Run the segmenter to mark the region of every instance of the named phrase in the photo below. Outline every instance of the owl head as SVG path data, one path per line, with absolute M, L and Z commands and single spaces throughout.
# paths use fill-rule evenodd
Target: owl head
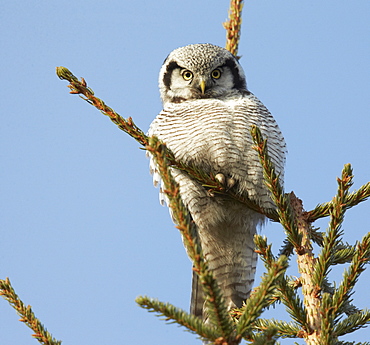
M 210 44 L 194 44 L 176 49 L 170 53 L 164 62 L 160 71 L 159 80 L 159 85 L 162 102 L 165 103 L 169 102 L 178 103 L 190 100 L 206 98 L 222 98 L 247 90 L 245 76 L 243 70 L 238 61 L 229 51 L 221 47 Z

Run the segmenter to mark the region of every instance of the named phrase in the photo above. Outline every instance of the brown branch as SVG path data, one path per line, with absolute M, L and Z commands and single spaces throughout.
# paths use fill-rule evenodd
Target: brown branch
M 241 0 L 231 0 L 230 4 L 229 13 L 229 18 L 227 22 L 223 23 L 223 25 L 226 30 L 226 49 L 230 51 L 233 55 L 237 57 L 239 41 L 240 41 L 242 17 L 240 16 L 242 15 L 243 1 Z
M 75 94 L 84 95 L 80 97 L 95 107 L 99 110 L 105 115 L 109 117 L 111 121 L 117 125 L 120 129 L 127 133 L 144 146 L 148 145 L 148 138 L 134 123 L 130 116 L 127 120 L 122 117 L 100 99 L 95 96 L 93 90 L 87 86 L 86 80 L 82 77 L 80 82 L 67 68 L 63 67 L 57 67 L 56 70 L 57 76 L 61 79 L 69 81 L 70 83 L 67 87 L 71 89 L 70 93 Z
M 41 344 L 50 345 L 60 345 L 61 341 L 55 340 L 52 336 L 44 327 L 41 323 L 35 316 L 30 306 L 25 306 L 23 302 L 19 298 L 15 292 L 8 278 L 4 280 L 0 280 L 0 295 L 9 302 L 9 303 L 16 311 L 21 317 L 19 321 L 23 322 L 30 328 L 35 332 L 32 336 L 38 340 Z
M 304 299 L 304 304 L 306 308 L 307 322 L 306 324 L 308 328 L 305 334 L 303 335 L 308 345 L 320 345 L 321 333 L 321 323 L 320 306 L 321 304 L 319 291 L 314 283 L 314 275 L 315 259 L 309 235 L 310 231 L 310 224 L 304 219 L 304 215 L 302 201 L 295 196 L 293 192 L 290 193 L 290 204 L 294 213 L 299 234 L 301 235 L 301 244 L 300 248 L 296 248 L 298 268 L 301 275 L 302 292 Z

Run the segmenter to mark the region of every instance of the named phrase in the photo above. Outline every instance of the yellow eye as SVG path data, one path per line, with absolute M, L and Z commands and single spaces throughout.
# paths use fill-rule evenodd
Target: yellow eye
M 219 79 L 221 76 L 221 71 L 220 69 L 216 69 L 212 71 L 211 76 L 213 79 Z
M 193 78 L 193 74 L 192 72 L 188 70 L 184 70 L 182 73 L 182 76 L 185 81 L 189 81 Z

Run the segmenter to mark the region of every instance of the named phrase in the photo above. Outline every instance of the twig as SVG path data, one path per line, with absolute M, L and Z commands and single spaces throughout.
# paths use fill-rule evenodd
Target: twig
M 144 146 L 148 144 L 148 138 L 143 131 L 138 128 L 134 123 L 130 116 L 127 120 L 122 117 L 100 99 L 95 96 L 93 90 L 87 86 L 86 80 L 82 77 L 80 82 L 67 68 L 63 67 L 57 67 L 56 70 L 57 76 L 61 79 L 69 81 L 71 83 L 67 87 L 71 89 L 70 93 L 75 94 L 84 95 L 80 97 L 95 107 L 99 110 L 105 115 L 109 117 L 120 129 L 127 133 Z
M 233 55 L 237 57 L 239 41 L 240 41 L 241 29 L 242 18 L 241 17 L 243 5 L 243 0 L 231 0 L 230 5 L 229 14 L 229 18 L 227 22 L 223 23 L 223 25 L 226 30 L 226 49 L 230 51 Z
M 202 337 L 204 339 L 217 339 L 217 330 L 209 325 L 205 325 L 202 319 L 197 317 L 193 315 L 190 315 L 186 312 L 168 303 L 164 303 L 146 296 L 139 296 L 135 300 L 141 307 L 150 311 L 151 312 L 156 312 L 160 316 L 164 316 L 166 321 L 176 322 L 180 325 L 186 327 L 190 332 L 195 333 Z
M 48 345 L 60 345 L 62 341 L 55 340 L 52 336 L 35 316 L 30 306 L 25 306 L 23 302 L 19 298 L 15 292 L 8 278 L 4 280 L 0 280 L 0 295 L 9 302 L 9 303 L 16 311 L 21 317 L 19 321 L 23 322 L 30 328 L 35 332 L 32 336 L 38 340 L 41 344 Z

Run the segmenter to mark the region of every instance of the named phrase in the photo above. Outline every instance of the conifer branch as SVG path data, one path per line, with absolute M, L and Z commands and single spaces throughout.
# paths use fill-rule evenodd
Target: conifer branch
M 370 196 L 370 182 L 369 182 L 359 188 L 358 190 L 348 194 L 346 201 L 346 210 L 347 210 L 352 207 L 357 205 L 362 202 L 367 200 Z
M 336 343 L 338 339 L 332 333 L 333 329 L 332 327 L 334 319 L 333 314 L 330 310 L 332 303 L 332 298 L 330 294 L 325 292 L 321 294 L 322 298 L 321 301 L 321 305 L 319 310 L 317 310 L 318 314 L 322 310 L 320 329 L 320 341 L 324 344 L 332 345 Z
M 275 327 L 272 326 L 253 336 L 253 345 L 272 345 L 276 344 L 276 341 L 279 336 L 277 334 L 277 330 Z
M 317 244 L 321 247 L 323 246 L 323 239 L 324 233 L 320 231 L 319 232 L 319 228 L 314 228 L 311 223 L 307 220 L 306 221 L 309 226 L 309 236 L 312 241 Z
M 337 335 L 338 336 L 344 335 L 355 331 L 362 328 L 366 327 L 366 325 L 370 324 L 370 312 L 369 310 L 366 310 L 362 311 L 358 311 L 358 312 L 347 317 L 346 319 L 342 320 L 335 325 L 333 333 Z
M 334 332 L 335 325 L 341 317 L 343 312 L 349 304 L 353 288 L 359 276 L 364 269 L 363 265 L 369 261 L 370 245 L 370 232 L 364 239 L 362 243 L 358 243 L 356 250 L 352 258 L 352 262 L 349 269 L 344 272 L 344 277 L 339 287 L 332 294 L 324 293 L 322 299 L 321 312 L 322 320 L 321 324 L 322 330 L 322 341 L 328 341 L 337 336 Z M 331 254 L 337 252 L 342 245 L 340 239 L 342 235 L 340 227 L 344 219 L 344 214 L 346 210 L 345 201 L 347 199 L 353 178 L 351 165 L 347 164 L 343 169 L 341 179 L 338 178 L 338 191 L 332 202 L 332 207 L 330 211 L 331 216 L 328 233 L 324 238 L 324 246 L 316 264 L 315 282 L 320 289 L 325 278 L 333 261 L 338 256 Z
M 332 292 L 334 293 L 323 293 L 320 313 L 322 317 L 321 328 L 321 341 L 336 344 L 335 340 L 336 340 L 338 336 L 363 327 L 369 323 L 369 313 L 367 310 L 364 314 L 360 311 L 351 312 L 347 319 L 339 321 L 343 314 L 351 306 L 349 304 L 353 289 L 357 281 L 359 276 L 364 270 L 364 265 L 369 262 L 370 244 L 370 233 L 367 233 L 361 242 L 357 244 L 356 252 L 352 260 L 352 262 L 348 270 L 345 270 L 343 279 L 339 287 Z
M 294 247 L 291 242 L 290 243 L 288 239 L 285 239 L 283 242 L 283 244 L 279 251 L 279 255 L 284 255 L 288 257 L 289 257 L 293 254 L 294 248 Z
M 186 327 L 190 332 L 197 334 L 201 337 L 205 339 L 217 339 L 220 335 L 217 329 L 203 323 L 202 319 L 188 313 L 183 310 L 176 307 L 168 303 L 164 303 L 154 299 L 144 296 L 138 296 L 135 301 L 143 308 L 151 312 L 155 312 L 159 315 L 156 316 L 164 316 L 166 321 L 170 321 L 175 322 L 182 326 Z
M 266 184 L 278 209 L 279 218 L 281 223 L 285 229 L 287 235 L 287 239 L 296 250 L 299 269 L 301 276 L 302 289 L 304 296 L 304 301 L 307 311 L 304 310 L 298 295 L 288 284 L 286 280 L 282 279 L 279 286 L 281 294 L 281 300 L 286 306 L 293 319 L 297 321 L 302 327 L 307 332 L 305 336 L 308 341 L 311 336 L 312 330 L 319 330 L 320 324 L 315 315 L 315 311 L 320 302 L 312 285 L 312 269 L 314 261 L 311 244 L 309 236 L 310 230 L 310 226 L 303 218 L 302 202 L 292 193 L 289 196 L 284 193 L 268 155 L 267 144 L 267 140 L 263 139 L 260 131 L 257 126 L 252 126 L 251 134 L 263 168 Z
M 286 231 L 288 241 L 296 248 L 300 248 L 301 238 L 302 234 L 299 234 L 297 226 L 295 223 L 294 216 L 292 212 L 288 195 L 285 194 L 279 180 L 279 178 L 276 174 L 272 163 L 268 155 L 267 140 L 263 138 L 261 132 L 257 126 L 253 125 L 251 129 L 251 134 L 255 145 L 254 149 L 258 152 L 260 162 L 263 168 L 265 183 L 271 193 L 271 197 L 277 207 L 280 222 Z
M 266 269 L 269 269 L 276 260 L 276 259 L 272 252 L 272 244 L 267 244 L 267 238 L 258 234 L 254 234 L 254 242 L 257 248 L 255 251 L 261 258 L 265 265 Z
M 131 117 L 126 120 L 112 109 L 108 106 L 100 99 L 95 96 L 93 90 L 87 86 L 87 83 L 83 77 L 80 82 L 67 68 L 63 67 L 56 67 L 56 74 L 60 79 L 69 81 L 68 89 L 70 87 L 70 94 L 79 94 L 81 98 L 88 102 L 99 110 L 105 115 L 109 117 L 112 122 L 116 124 L 119 128 L 128 134 L 132 137 L 142 145 L 144 146 L 148 144 L 148 138 L 134 123 Z
M 255 234 L 254 238 L 254 242 L 256 246 L 256 250 L 255 251 L 259 256 L 262 260 L 266 269 L 269 270 L 269 269 L 276 261 L 276 259 L 272 252 L 272 246 L 271 244 L 267 245 L 267 238 L 258 234 Z M 274 293 L 271 294 L 267 302 L 267 307 L 268 307 L 274 304 L 279 301 L 280 301 L 280 294 L 278 293 L 278 289 L 276 286 Z M 242 311 L 238 310 L 239 318 Z M 284 277 L 280 277 L 279 279 L 285 279 Z
M 165 190 L 173 216 L 181 233 L 188 254 L 193 262 L 194 270 L 198 275 L 206 298 L 207 309 L 212 324 L 220 332 L 220 336 L 224 339 L 230 339 L 234 333 L 234 326 L 230 316 L 227 311 L 222 294 L 218 285 L 207 265 L 202 254 L 200 245 L 197 240 L 196 228 L 188 212 L 181 199 L 178 185 L 173 179 L 171 175 L 170 167 L 167 161 L 167 147 L 155 137 L 149 137 L 149 146 L 146 146 L 146 150 L 152 154 L 156 162 Z
M 359 188 L 358 190 L 348 194 L 345 200 L 343 206 L 345 210 L 347 210 L 357 205 L 362 202 L 366 201 L 370 196 L 370 182 L 369 182 Z M 318 219 L 329 216 L 333 206 L 332 201 L 317 205 L 314 210 L 313 210 L 306 213 L 306 218 L 308 222 L 313 222 Z
M 343 303 L 342 307 L 338 309 L 338 315 L 342 315 L 344 313 L 348 316 L 358 312 L 360 311 L 359 309 L 350 303 L 350 301 L 347 301 Z M 327 278 L 326 277 L 323 281 L 322 290 L 323 293 L 329 293 L 332 297 L 335 291 L 335 288 L 329 283 Z
M 281 280 L 278 289 L 278 293 L 277 295 L 281 301 L 285 306 L 287 311 L 294 321 L 301 326 L 302 329 L 306 330 L 310 327 L 307 322 L 307 316 L 305 308 L 303 307 L 303 303 L 296 291 L 295 286 L 286 278 Z
M 349 244 L 343 245 L 342 243 L 340 246 L 339 244 L 337 251 L 333 254 L 332 261 L 332 265 L 342 264 L 346 263 L 351 262 L 352 259 L 356 252 L 356 246 L 353 246 Z
M 240 41 L 242 17 L 240 16 L 242 15 L 243 1 L 241 0 L 231 0 L 230 4 L 229 13 L 229 18 L 227 22 L 223 23 L 223 25 L 226 30 L 226 49 L 230 51 L 235 57 L 237 57 L 239 41 Z
M 349 192 L 349 189 L 352 185 L 353 176 L 351 166 L 347 163 L 342 172 L 342 178 L 338 179 L 338 190 L 337 195 L 333 198 L 331 212 L 331 218 L 328 231 L 323 238 L 323 247 L 314 266 L 314 271 L 313 282 L 318 289 L 321 290 L 324 278 L 326 277 L 329 272 L 330 266 L 332 265 L 337 253 L 341 246 L 341 239 L 343 232 L 341 229 L 341 225 L 344 219 L 345 208 L 344 207 L 347 196 Z
M 276 287 L 274 293 L 270 295 L 269 307 L 278 301 L 281 301 L 285 306 L 288 312 L 295 321 L 299 324 L 301 328 L 307 328 L 306 315 L 302 302 L 299 296 L 296 291 L 296 284 L 294 280 L 289 278 L 285 276 L 281 276 L 276 281 Z M 259 254 L 262 259 L 267 270 L 274 264 L 276 259 L 272 253 L 271 249 L 271 245 L 267 245 L 266 238 L 259 235 L 255 235 L 255 243 L 257 248 L 256 252 Z
M 311 240 L 320 246 L 324 245 L 323 244 L 323 233 L 318 231 L 318 229 L 313 228 L 311 224 L 309 222 L 308 224 L 308 228 L 309 232 L 308 235 Z M 284 255 L 288 257 L 293 253 L 294 247 L 289 241 L 288 239 L 285 239 L 282 246 L 279 251 L 279 255 Z
M 299 325 L 294 322 L 289 322 L 272 319 L 259 319 L 255 322 L 254 327 L 259 330 L 264 330 L 270 328 L 271 328 L 275 329 L 280 336 L 284 338 L 295 338 L 300 337 L 301 332 L 302 334 L 302 329 Z
M 364 271 L 365 267 L 364 267 L 370 260 L 370 232 L 363 237 L 362 241 L 357 244 L 356 252 L 353 258 L 349 268 L 345 271 L 343 275 L 343 279 L 340 285 L 333 295 L 332 299 L 332 303 L 331 307 L 330 312 L 334 317 L 340 317 L 339 312 L 345 303 L 349 301 L 352 294 L 352 291 L 361 273 Z
M 15 292 L 8 278 L 4 280 L 0 280 L 0 295 L 9 302 L 10 305 L 16 310 L 17 314 L 21 316 L 20 321 L 24 323 L 35 332 L 32 336 L 39 341 L 39 343 L 46 345 L 60 345 L 62 341 L 55 340 L 52 336 L 35 316 L 30 306 L 25 306 L 23 302 L 19 298 Z

